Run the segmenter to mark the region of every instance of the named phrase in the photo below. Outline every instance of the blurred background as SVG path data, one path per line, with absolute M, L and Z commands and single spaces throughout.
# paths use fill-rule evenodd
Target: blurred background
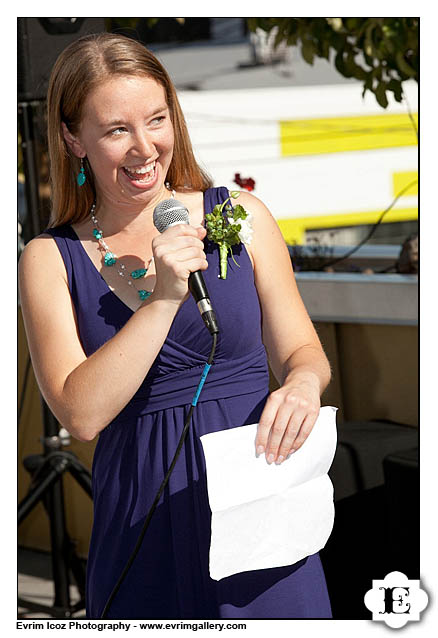
M 199 163 L 211 174 L 215 184 L 248 190 L 264 201 L 277 220 L 289 248 L 300 292 L 332 365 L 333 379 L 321 402 L 338 407 L 338 448 L 330 474 L 335 488 L 336 519 L 332 535 L 322 554 L 335 619 L 371 618 L 362 600 L 372 581 L 395 569 L 419 579 L 418 369 L 418 18 L 18 18 L 18 257 L 25 243 L 46 228 L 50 210 L 45 101 L 49 73 L 57 56 L 71 41 L 89 32 L 114 31 L 143 41 L 163 63 L 175 84 Z M 84 573 L 92 521 L 89 475 L 95 443 L 79 443 L 59 428 L 41 398 L 34 379 L 19 309 L 18 441 L 19 517 L 18 537 L 19 609 L 20 617 L 83 617 Z

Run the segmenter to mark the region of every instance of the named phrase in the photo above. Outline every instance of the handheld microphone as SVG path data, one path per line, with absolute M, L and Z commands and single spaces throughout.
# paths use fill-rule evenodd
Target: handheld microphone
M 201 271 L 197 271 L 190 274 L 188 281 L 188 287 L 197 305 L 206 326 L 212 335 L 219 332 L 216 316 L 211 304 L 207 288 Z M 160 202 L 155 208 L 153 215 L 153 222 L 158 231 L 162 233 L 168 228 L 177 224 L 189 224 L 189 214 L 187 209 L 182 203 L 175 199 L 171 198 Z

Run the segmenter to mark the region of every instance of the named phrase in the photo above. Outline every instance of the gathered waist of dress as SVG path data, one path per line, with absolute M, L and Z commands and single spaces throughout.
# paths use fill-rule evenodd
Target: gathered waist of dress
M 265 348 L 263 346 L 255 351 L 236 359 L 213 362 L 205 381 L 198 402 L 215 400 L 257 392 L 268 389 L 269 381 L 269 374 Z M 191 404 L 199 383 L 205 364 L 200 364 L 195 366 L 156 377 L 148 385 L 143 385 L 127 405 L 111 423 L 114 423 L 173 407 Z

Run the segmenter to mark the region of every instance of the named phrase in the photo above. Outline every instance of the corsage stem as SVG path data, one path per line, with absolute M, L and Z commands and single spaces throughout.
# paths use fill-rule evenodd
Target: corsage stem
M 220 243 L 219 245 L 220 257 L 220 278 L 222 279 L 226 279 L 227 273 L 227 265 L 228 249 L 228 245 L 225 243 Z

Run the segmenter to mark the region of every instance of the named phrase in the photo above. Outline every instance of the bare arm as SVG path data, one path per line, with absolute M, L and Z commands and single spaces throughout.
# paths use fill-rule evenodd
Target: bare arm
M 320 397 L 330 380 L 330 367 L 318 337 L 299 294 L 287 248 L 277 224 L 264 204 L 248 193 L 242 193 L 238 201 L 249 211 L 253 213 L 253 238 L 249 251 L 253 261 L 255 281 L 261 305 L 263 338 L 271 367 L 280 385 L 279 389 L 269 396 L 260 420 L 256 443 L 260 453 L 262 448 L 270 462 L 287 456 L 290 452 L 299 448 L 310 433 L 318 415 L 320 406 Z
M 64 265 L 55 242 L 50 237 L 39 237 L 29 242 L 22 254 L 19 266 L 20 299 L 29 348 L 35 373 L 41 392 L 57 419 L 76 439 L 90 441 L 118 415 L 139 388 L 163 344 L 176 313 L 187 294 L 187 280 L 191 271 L 207 267 L 201 239 L 205 234 L 204 230 L 179 225 L 154 240 L 154 252 L 157 275 L 157 282 L 154 292 L 133 315 L 118 333 L 87 358 L 80 343 Z

